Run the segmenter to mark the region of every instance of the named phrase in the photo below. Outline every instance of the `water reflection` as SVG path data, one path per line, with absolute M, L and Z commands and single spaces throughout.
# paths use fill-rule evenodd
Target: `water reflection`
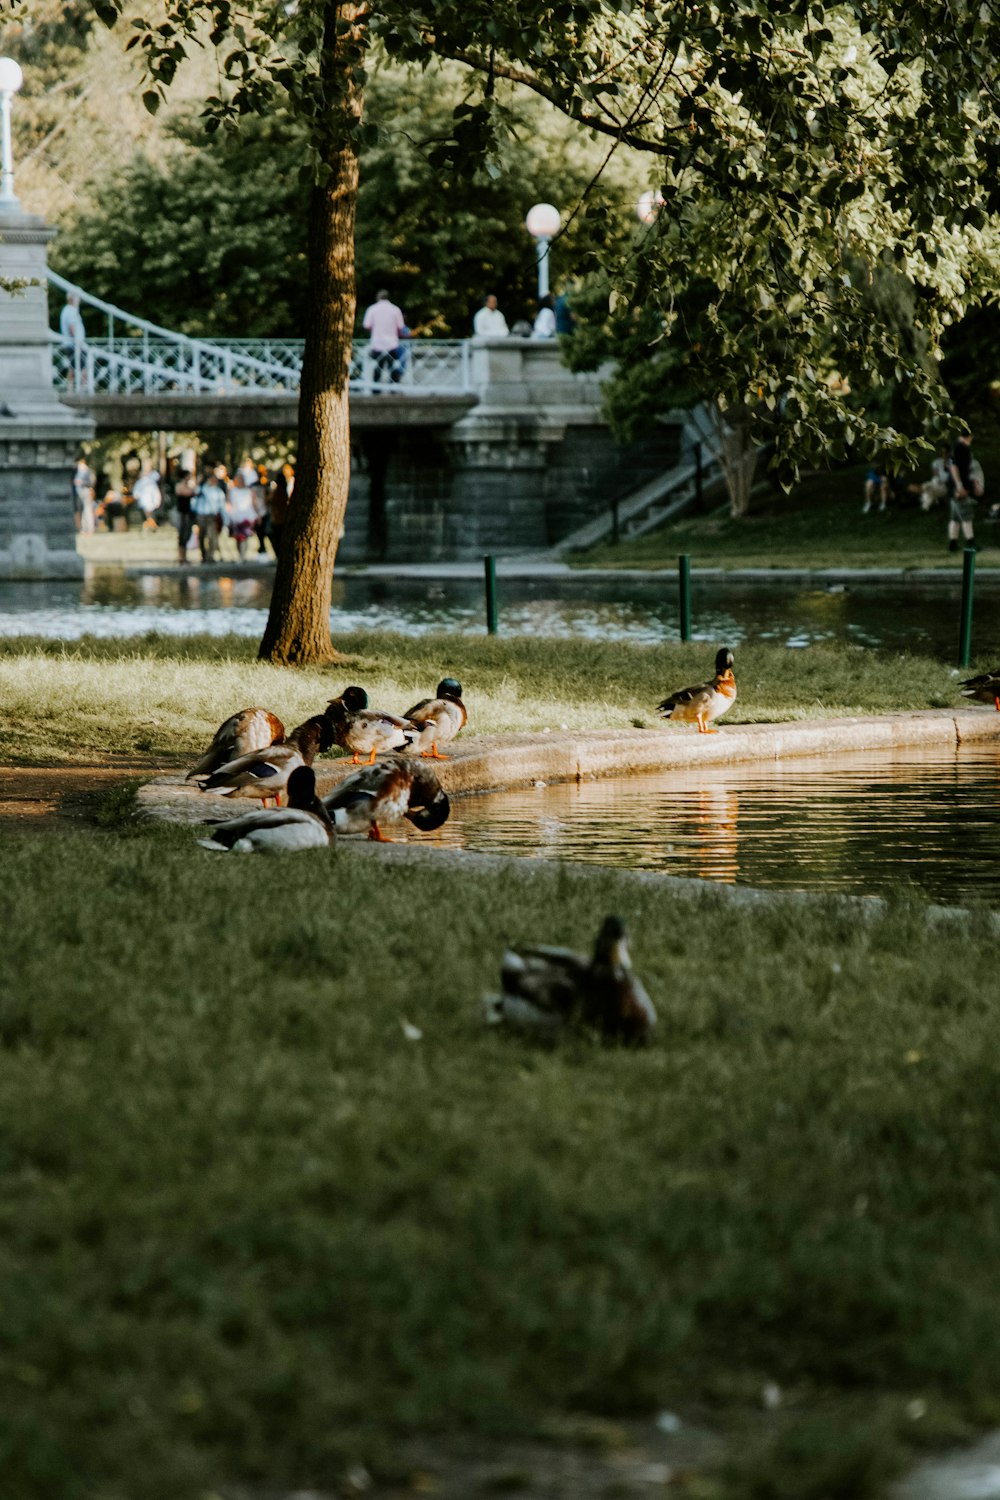
M 909 884 L 943 905 L 1000 898 L 1000 739 L 944 751 L 906 750 L 690 770 L 457 799 L 440 839 L 473 850 L 604 864 L 774 889 L 885 894 Z
M 757 582 L 721 578 L 693 584 L 694 637 L 705 642 L 773 642 L 795 647 L 834 642 L 952 656 L 958 632 L 959 580 L 943 585 L 884 583 L 816 588 L 770 580 Z M 257 638 L 263 631 L 271 588 L 271 570 L 261 569 L 261 575 L 212 577 L 180 572 L 128 574 L 121 568 L 93 566 L 84 581 L 0 584 L 0 636 L 35 634 L 74 640 L 86 633 L 120 638 L 153 630 L 166 634 L 231 633 Z M 641 579 L 576 575 L 567 579 L 500 579 L 501 630 L 506 633 L 655 643 L 679 638 L 675 578 L 669 573 Z M 485 629 L 482 589 L 478 579 L 425 580 L 369 577 L 341 572 L 333 582 L 333 628 L 340 631 L 387 629 L 419 636 L 436 630 L 481 635 Z M 996 634 L 998 597 L 981 586 L 977 602 L 976 637 L 987 639 Z

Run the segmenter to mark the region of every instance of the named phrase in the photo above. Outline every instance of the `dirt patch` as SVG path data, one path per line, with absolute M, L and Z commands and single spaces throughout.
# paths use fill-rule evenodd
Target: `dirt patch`
M 23 767 L 0 766 L 0 825 L 48 832 L 60 828 L 93 822 L 102 795 L 130 780 L 161 775 L 172 768 L 141 762 L 121 761 L 99 766 Z

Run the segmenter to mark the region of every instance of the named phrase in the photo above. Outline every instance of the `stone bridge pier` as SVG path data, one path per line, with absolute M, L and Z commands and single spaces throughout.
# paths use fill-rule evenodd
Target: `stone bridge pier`
M 511 338 L 473 341 L 472 386 L 478 396 L 474 404 L 434 427 L 393 424 L 395 396 L 352 400 L 353 453 L 351 494 L 340 558 L 346 562 L 382 559 L 390 561 L 468 560 L 489 552 L 500 555 L 544 550 L 677 462 L 683 422 L 655 424 L 646 439 L 621 446 L 614 439 L 601 412 L 601 387 L 607 372 L 574 373 L 565 368 L 556 342 Z
M 83 575 L 83 561 L 76 553 L 71 480 L 81 443 L 94 435 L 94 421 L 60 403 L 53 388 L 45 248 L 55 232 L 40 218 L 8 204 L 0 210 L 0 277 L 14 289 L 0 288 L 0 579 L 33 579 Z

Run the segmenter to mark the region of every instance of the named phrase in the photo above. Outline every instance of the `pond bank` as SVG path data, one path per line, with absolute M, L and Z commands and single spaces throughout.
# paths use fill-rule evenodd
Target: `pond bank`
M 728 726 L 704 736 L 687 726 L 662 725 L 652 729 L 484 736 L 457 742 L 449 759 L 436 767 L 444 789 L 454 796 L 558 782 L 577 781 L 708 764 L 766 761 L 872 749 L 953 744 L 1000 735 L 1000 715 L 986 709 L 931 710 L 875 716 Z M 178 772 L 160 776 L 139 790 L 139 813 L 181 822 L 194 821 L 225 808 L 229 799 L 201 793 Z M 328 791 L 355 768 L 347 760 L 316 763 L 320 792 Z

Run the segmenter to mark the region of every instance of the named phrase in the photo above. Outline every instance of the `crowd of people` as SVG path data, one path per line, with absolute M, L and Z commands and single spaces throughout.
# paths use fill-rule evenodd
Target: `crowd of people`
M 197 469 L 182 462 L 166 462 L 163 475 L 151 459 L 126 458 L 121 486 L 112 485 L 104 475 L 99 479 L 86 457 L 78 458 L 72 481 L 75 528 L 84 535 L 100 530 L 126 530 L 136 520 L 143 529 L 156 530 L 167 514 L 177 526 L 178 561 L 184 564 L 196 544 L 202 563 L 219 561 L 223 536 L 232 538 L 239 559 L 277 555 L 295 483 L 295 467 L 289 460 L 273 471 L 246 456 L 231 476 L 225 464 L 210 462 Z
M 863 515 L 873 511 L 887 512 L 911 503 L 927 513 L 941 503 L 947 506 L 947 542 L 949 551 L 957 551 L 961 539 L 966 546 L 974 544 L 974 524 L 979 504 L 986 494 L 985 476 L 981 465 L 972 453 L 973 433 L 960 434 L 953 445 L 941 444 L 932 462 L 929 476 L 922 481 L 906 479 L 895 472 L 887 463 L 876 463 L 867 471 L 864 482 Z M 994 504 L 988 508 L 984 519 L 991 522 L 1000 521 L 1000 505 Z

